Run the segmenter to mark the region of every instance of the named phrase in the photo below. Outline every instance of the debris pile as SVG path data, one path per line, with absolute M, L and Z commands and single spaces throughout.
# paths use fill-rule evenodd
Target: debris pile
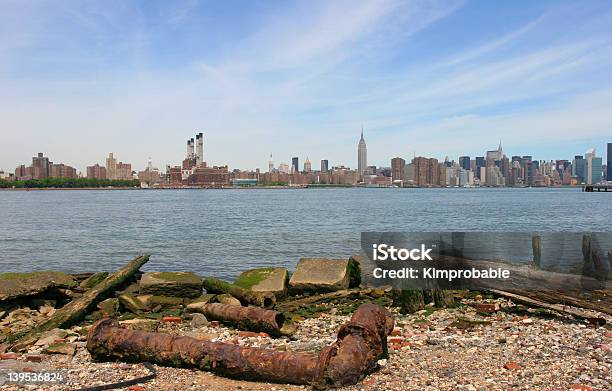
M 553 384 L 559 389 L 578 384 L 600 390 L 610 385 L 611 357 L 610 308 L 582 308 L 544 303 L 542 295 L 535 299 L 500 291 L 450 291 L 398 292 L 388 288 L 365 287 L 360 280 L 360 266 L 354 257 L 349 260 L 302 259 L 293 275 L 283 268 L 264 268 L 245 271 L 232 283 L 187 272 L 139 272 L 149 256 L 140 256 L 113 274 L 104 272 L 73 275 L 53 272 L 0 274 L 0 370 L 18 368 L 35 371 L 58 369 L 66 371 L 70 390 L 95 385 L 141 384 L 134 389 L 179 389 L 193 387 L 213 390 L 273 388 L 263 382 L 284 383 L 283 389 L 303 389 L 303 385 L 318 388 L 368 389 L 406 389 L 406 378 L 417 389 L 478 389 L 501 385 L 505 388 L 538 388 Z M 143 364 L 153 362 L 153 374 Z M 234 379 L 221 378 L 208 372 Z

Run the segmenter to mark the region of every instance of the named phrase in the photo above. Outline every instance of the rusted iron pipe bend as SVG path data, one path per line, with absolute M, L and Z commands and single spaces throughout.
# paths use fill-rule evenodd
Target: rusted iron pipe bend
M 112 360 L 116 359 L 132 362 L 149 361 L 160 365 L 178 367 L 193 367 L 234 378 L 311 385 L 317 388 L 336 387 L 355 384 L 377 367 L 377 361 L 387 355 L 387 336 L 393 328 L 394 320 L 388 311 L 381 307 L 371 303 L 360 305 L 349 322 L 340 327 L 337 340 L 319 354 L 291 352 L 281 352 L 269 349 L 242 347 L 232 344 L 217 342 L 203 341 L 193 338 L 160 333 L 137 331 L 120 328 L 116 321 L 108 319 L 99 320 L 91 329 L 88 336 L 87 348 L 94 359 L 101 360 Z

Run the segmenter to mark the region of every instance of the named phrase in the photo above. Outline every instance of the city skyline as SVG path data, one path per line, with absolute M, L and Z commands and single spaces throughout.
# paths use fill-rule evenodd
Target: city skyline
M 232 167 L 228 164 L 210 164 L 205 160 L 204 136 L 202 132 L 197 133 L 195 138 L 187 138 L 187 150 L 183 160 L 178 165 L 174 162 L 165 164 L 167 174 L 173 169 L 177 169 L 176 174 L 183 170 L 183 175 L 188 175 L 184 170 L 191 170 L 196 167 L 223 168 L 228 172 L 232 170 L 240 172 L 283 172 L 289 174 L 315 171 L 326 172 L 333 167 L 342 170 L 353 169 L 361 179 L 366 175 L 377 175 L 376 169 L 390 170 L 385 175 L 394 179 L 403 175 L 404 164 L 410 161 L 410 157 L 405 158 L 398 156 L 389 158 L 390 164 L 377 165 L 367 163 L 367 147 L 362 128 L 357 146 L 356 160 L 358 165 L 353 167 L 342 163 L 330 164 L 328 159 L 321 159 L 319 171 L 313 167 L 308 155 L 301 170 L 298 156 L 291 157 L 291 166 L 282 161 L 275 164 L 270 154 L 267 164 L 267 171 L 258 167 L 243 169 Z M 610 174 L 606 167 L 610 167 L 612 159 L 612 143 L 606 143 L 606 148 L 602 151 L 597 152 L 597 148 L 589 148 L 582 154 L 574 154 L 570 157 L 558 157 L 554 159 L 541 159 L 529 153 L 506 153 L 503 149 L 501 139 L 497 149 L 484 149 L 475 155 L 461 155 L 456 158 L 446 155 L 443 160 L 435 157 L 414 154 L 412 161 L 423 159 L 448 164 L 448 167 L 454 166 L 469 171 L 474 171 L 478 177 L 481 166 L 485 166 L 485 162 L 498 164 L 500 168 L 504 170 L 503 175 L 507 176 L 509 167 L 502 167 L 504 158 L 507 162 L 520 161 L 526 159 L 535 163 L 557 164 L 561 162 L 572 163 L 578 158 L 582 159 L 597 158 L 603 175 L 600 179 L 611 181 Z M 138 178 L 143 174 L 150 176 L 152 169 L 156 170 L 158 176 L 163 171 L 153 165 L 149 158 L 143 171 L 139 171 L 137 165 L 133 169 L 131 163 L 117 162 L 113 152 L 109 153 L 106 159 L 106 166 L 100 166 L 98 162 L 93 163 L 81 171 L 63 163 L 54 164 L 40 151 L 32 158 L 31 172 L 27 173 L 27 165 L 19 164 L 15 170 L 15 177 L 39 176 L 41 171 L 60 168 L 71 170 L 68 177 L 75 177 L 79 175 L 98 178 L 121 179 L 128 179 L 133 178 L 132 173 L 137 173 Z M 584 173 L 576 174 L 576 168 L 572 168 L 572 176 L 583 177 Z M 0 170 L 3 175 L 11 174 L 10 170 Z M 53 177 L 47 171 L 42 177 Z M 40 166 L 41 161 L 47 162 Z
M 11 171 L 39 150 L 81 170 L 97 161 L 101 163 L 110 150 L 139 169 L 151 158 L 158 167 L 183 160 L 184 146 L 167 140 L 181 139 L 201 128 L 210 147 L 207 157 L 208 162 L 246 169 L 265 168 L 270 152 L 276 161 L 288 163 L 293 156 L 357 167 L 354 154 L 355 134 L 364 124 L 370 164 L 388 166 L 391 156 L 476 156 L 503 139 L 508 154 L 530 154 L 548 160 L 572 157 L 594 146 L 602 156 L 612 131 L 612 6 L 607 2 L 544 1 L 501 4 L 453 0 L 445 1 L 290 2 L 279 4 L 259 3 L 141 2 L 39 2 L 26 5 L 11 1 L 0 3 L 0 115 L 3 119 L 0 149 L 0 169 Z

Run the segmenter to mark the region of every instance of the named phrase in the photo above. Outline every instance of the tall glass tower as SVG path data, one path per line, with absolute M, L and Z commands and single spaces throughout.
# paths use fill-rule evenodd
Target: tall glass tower
M 606 180 L 611 181 L 612 181 L 612 143 L 608 143 L 608 174 Z
M 367 150 L 366 143 L 363 136 L 363 129 L 362 127 L 361 137 L 358 146 L 358 171 L 361 179 L 362 177 L 363 179 L 363 175 L 367 167 Z

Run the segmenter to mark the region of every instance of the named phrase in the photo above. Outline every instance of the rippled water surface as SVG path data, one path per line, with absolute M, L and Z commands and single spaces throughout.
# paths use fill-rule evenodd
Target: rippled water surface
M 23 271 L 35 269 L 55 269 L 69 271 L 113 270 L 138 253 L 152 253 L 152 258 L 144 270 L 193 270 L 200 274 L 229 278 L 250 267 L 278 265 L 292 269 L 299 258 L 319 256 L 346 257 L 359 250 L 361 231 L 612 231 L 612 193 L 584 193 L 577 189 L 386 189 L 334 188 L 330 189 L 271 189 L 123 191 L 0 191 L 0 268 L 9 271 Z

